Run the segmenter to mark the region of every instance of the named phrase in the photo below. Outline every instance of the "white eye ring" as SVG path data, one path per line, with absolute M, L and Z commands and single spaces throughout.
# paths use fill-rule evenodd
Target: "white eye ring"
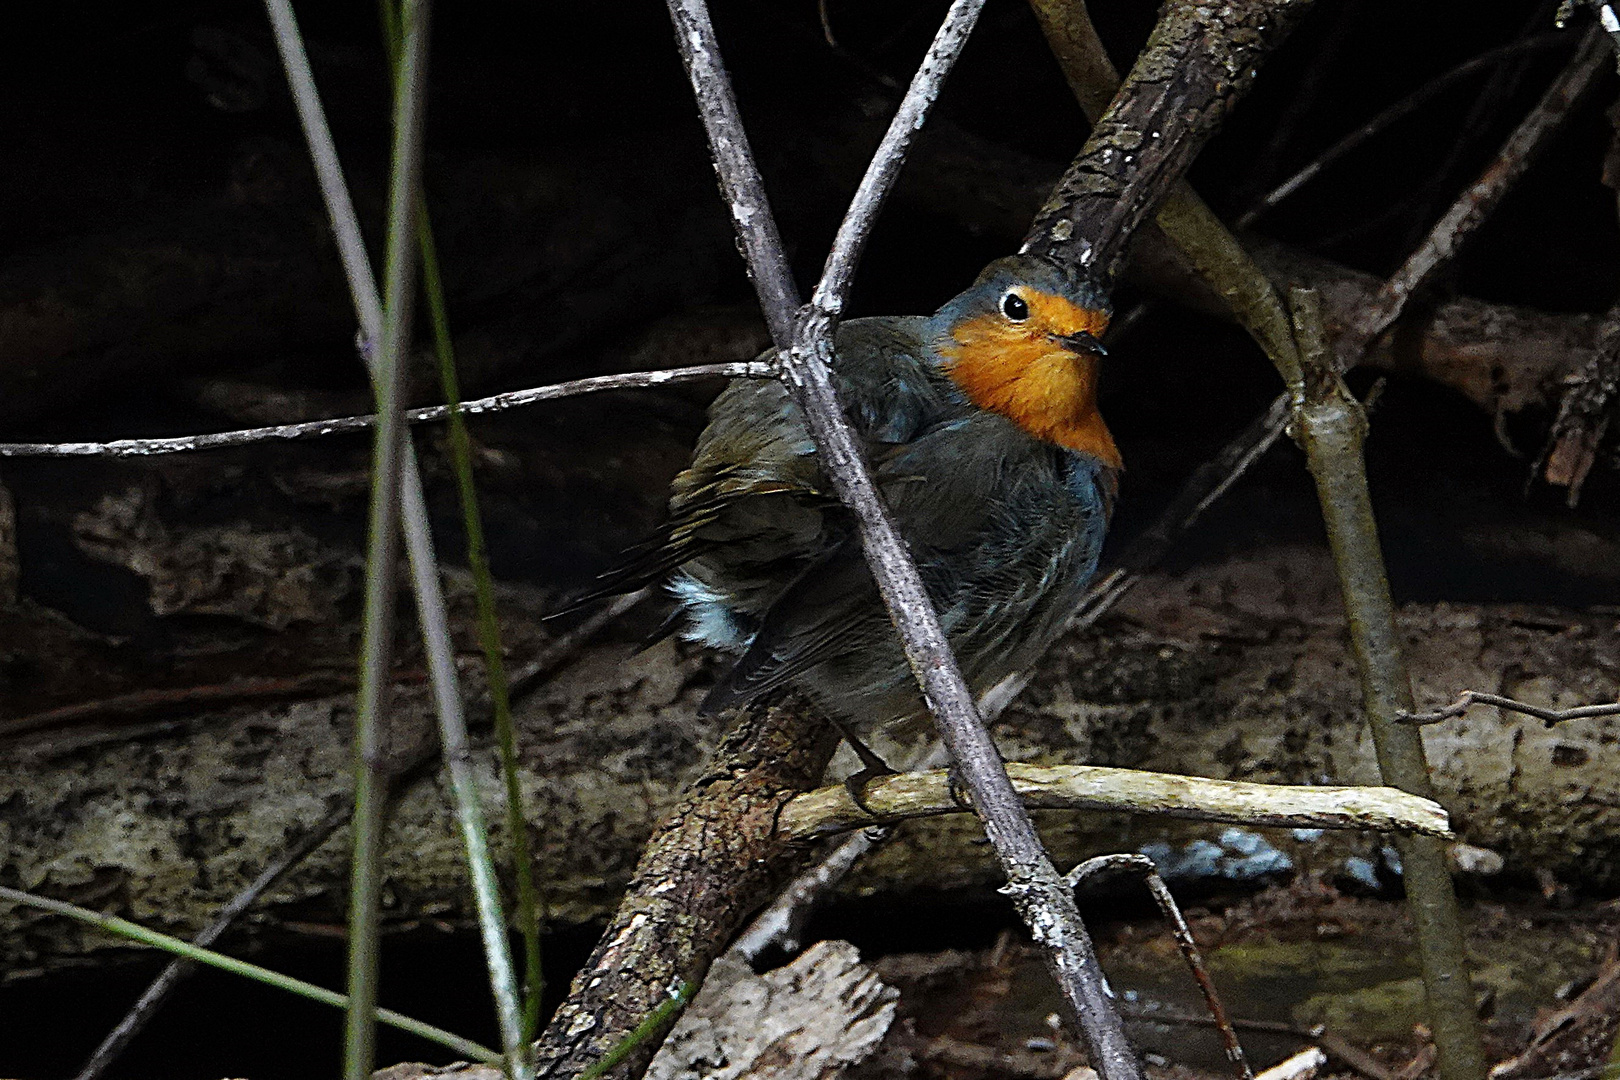
M 1016 291 L 1009 291 L 1003 297 L 1001 303 L 1001 311 L 1009 319 L 1016 322 L 1026 321 L 1030 315 L 1028 303 Z

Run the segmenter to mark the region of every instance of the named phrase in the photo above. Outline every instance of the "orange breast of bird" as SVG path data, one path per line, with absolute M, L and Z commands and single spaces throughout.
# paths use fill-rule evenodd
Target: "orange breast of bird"
M 1122 467 L 1121 455 L 1097 407 L 1096 362 L 1053 343 L 1052 333 L 1102 333 L 1107 317 L 1049 293 L 1026 294 L 1035 316 L 1027 324 L 1013 325 L 991 315 L 966 320 L 952 328 L 949 342 L 940 347 L 949 376 L 975 406 L 1007 416 L 1033 437 L 1090 455 L 1114 469 Z

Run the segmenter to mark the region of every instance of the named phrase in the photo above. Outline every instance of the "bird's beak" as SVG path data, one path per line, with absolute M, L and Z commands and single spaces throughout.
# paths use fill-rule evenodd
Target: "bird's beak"
M 1107 351 L 1097 337 L 1086 331 L 1082 331 L 1067 335 L 1054 335 L 1053 339 L 1064 348 L 1077 353 L 1088 354 L 1098 357 L 1106 357 Z

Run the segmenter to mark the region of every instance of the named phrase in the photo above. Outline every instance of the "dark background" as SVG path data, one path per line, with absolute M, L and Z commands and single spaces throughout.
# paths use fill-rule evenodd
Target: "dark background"
M 301 395 L 315 415 L 366 410 L 347 300 L 261 8 L 251 3 L 165 4 L 69 2 L 38 6 L 0 38 L 0 342 L 0 440 L 57 440 L 188 433 L 243 425 L 242 394 L 223 409 L 204 390 L 229 379 Z M 435 17 L 427 183 L 469 395 L 658 362 L 635 351 L 648 327 L 673 317 L 758 335 L 749 287 L 734 251 L 660 5 L 442 4 Z M 1496 420 L 1445 388 L 1397 375 L 1382 392 L 1368 450 L 1397 599 L 1507 600 L 1584 607 L 1620 602 L 1620 568 L 1607 560 L 1620 506 L 1612 468 L 1600 461 L 1576 510 L 1528 477 L 1552 416 L 1544 409 Z M 837 49 L 825 42 L 812 2 L 716 2 L 716 21 L 801 285 L 812 282 L 867 151 L 924 46 L 944 4 L 828 2 Z M 1552 6 L 1321 0 L 1191 172 L 1195 187 L 1226 218 L 1376 112 L 1481 51 L 1551 29 Z M 505 464 L 480 475 L 497 575 L 565 589 L 585 580 L 651 524 L 714 386 L 577 400 L 474 426 Z M 1465 81 L 1347 157 L 1261 222 L 1257 230 L 1375 273 L 1391 272 L 1562 67 L 1586 24 L 1582 14 L 1563 40 L 1481 76 Z M 1144 525 L 1195 467 L 1267 404 L 1280 385 L 1259 351 L 1235 328 L 1160 302 L 1112 348 L 1102 403 L 1128 462 L 1113 550 Z M 1608 75 L 1457 262 L 1440 289 L 1556 311 L 1602 312 L 1617 298 L 1616 195 L 1600 183 L 1615 81 Z M 133 574 L 77 554 L 66 534 L 71 514 L 144 467 L 107 463 L 18 461 L 0 467 L 18 505 L 23 595 L 127 642 L 121 662 L 70 687 L 7 652 L 5 713 L 65 702 L 104 675 L 110 687 L 181 672 L 181 645 L 216 631 L 205 619 L 176 627 L 149 614 Z M 115 1070 L 116 1076 L 291 1076 L 330 1066 L 337 1018 L 221 975 L 196 979 Z M 1086 126 L 1024 5 L 994 0 L 940 102 L 938 118 L 1057 174 L 1082 143 Z M 993 215 L 938 212 L 909 175 L 878 228 L 858 280 L 852 315 L 930 311 L 1018 241 Z M 387 95 L 374 8 L 364 3 L 299 5 L 320 85 L 376 252 L 387 147 Z M 71 1071 L 155 967 L 145 962 L 0 990 L 0 1074 L 41 1078 Z M 359 487 L 319 514 L 278 494 L 269 476 L 287 468 L 363 469 L 365 441 L 344 440 L 231 454 L 239 478 L 194 500 L 199 515 L 290 516 L 329 542 L 358 548 L 364 516 Z M 1172 556 L 1183 563 L 1268 544 L 1322 539 L 1300 456 L 1287 444 L 1272 453 Z M 385 979 L 384 1003 L 492 1040 L 476 941 L 419 931 L 389 941 L 386 966 L 432 974 L 421 983 Z M 42 377 L 17 359 L 28 340 L 3 320 L 49 294 L 107 326 Z M 168 249 L 202 285 L 164 311 L 118 309 L 130 281 Z M 1144 39 L 1155 13 L 1149 4 L 1096 2 L 1093 16 L 1122 67 Z M 318 942 L 259 960 L 336 985 L 339 947 Z M 944 912 L 938 943 L 981 944 L 1009 912 Z M 558 985 L 592 942 L 590 927 L 559 930 L 549 956 Z M 460 558 L 452 497 L 435 481 L 436 529 L 448 558 Z M 907 911 L 862 909 L 870 939 L 891 942 Z M 1554 557 L 1565 535 L 1591 538 L 1597 557 Z M 415 372 L 415 397 L 435 400 L 427 368 Z M 1126 286 L 1115 297 L 1121 312 L 1143 299 Z M 384 1039 L 384 1059 L 417 1052 Z

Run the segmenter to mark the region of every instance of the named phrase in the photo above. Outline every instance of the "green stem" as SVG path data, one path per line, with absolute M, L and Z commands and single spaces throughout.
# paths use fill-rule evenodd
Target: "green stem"
M 495 871 L 488 852 L 481 807 L 472 770 L 441 585 L 438 579 L 420 476 L 411 444 L 402 446 L 404 481 L 401 511 L 423 639 L 448 768 L 451 775 L 457 819 L 463 833 L 487 961 L 510 1073 L 519 1079 L 527 1073 L 520 995 L 512 970 Z M 320 182 L 368 350 L 365 357 L 376 378 L 379 343 L 385 339 L 383 308 L 293 15 L 287 0 L 265 0 Z M 412 52 L 400 63 L 402 18 L 385 3 L 382 12 L 390 61 L 391 85 L 425 71 L 425 35 L 409 33 L 402 40 Z M 389 268 L 397 267 L 412 250 L 410 228 L 389 233 Z M 389 310 L 413 298 L 409 282 L 390 279 Z M 418 0 L 405 9 L 403 24 L 414 28 Z M 416 210 L 421 204 L 419 185 L 409 193 L 407 207 Z M 391 190 L 391 212 L 399 209 L 399 186 Z M 402 283 L 406 291 L 402 298 L 394 289 Z
M 1328 351 L 1317 292 L 1296 288 L 1289 292 L 1303 378 L 1292 387 L 1296 403 L 1291 433 L 1305 451 L 1316 486 L 1342 590 L 1367 713 L 1383 781 L 1422 798 L 1435 798 L 1419 730 L 1396 719 L 1415 707 L 1403 656 L 1366 477 L 1363 447 L 1367 425 L 1363 409 L 1344 384 Z M 1417 936 L 1431 1025 L 1443 1080 L 1483 1080 L 1486 1068 L 1459 909 L 1447 863 L 1445 840 L 1407 835 L 1394 840 L 1402 856 L 1404 885 Z
M 599 1060 L 582 1071 L 576 1080 L 596 1080 L 628 1057 L 637 1046 L 662 1028 L 667 1021 L 688 1002 L 695 988 L 691 983 L 682 981 L 673 995 L 650 1012 L 630 1033 Z
M 521 994 L 514 982 L 495 872 L 488 848 L 487 831 L 466 745 L 465 723 L 441 710 L 444 748 L 480 916 L 480 924 L 511 1075 L 519 1080 L 528 1074 L 527 1049 L 538 1031 L 543 986 L 538 896 L 534 881 L 517 763 L 516 740 L 491 577 L 471 466 L 471 445 L 462 411 L 440 269 L 424 196 L 418 188 L 415 229 L 443 391 L 447 403 L 451 456 L 468 542 L 469 565 L 474 578 L 479 630 L 503 771 L 508 827 L 512 840 L 520 929 L 525 945 L 525 976 Z M 391 68 L 397 79 L 404 43 L 400 35 L 401 15 L 392 0 L 379 0 L 380 16 Z
M 359 688 L 355 726 L 356 774 L 353 859 L 349 919 L 349 1004 L 345 1038 L 344 1069 L 347 1080 L 368 1080 L 373 1069 L 382 870 L 381 855 L 388 778 L 383 767 L 382 713 L 389 675 L 399 551 L 400 487 L 405 461 L 405 426 L 401 421 L 404 357 L 412 326 L 414 214 L 419 200 L 429 0 L 406 0 L 402 15 L 401 57 L 394 80 L 390 190 L 380 339 L 371 343 L 376 349 L 373 379 L 378 418 L 374 447 Z
M 348 1008 L 350 998 L 346 996 L 290 976 L 206 949 L 118 917 L 106 915 L 67 903 L 0 886 L 0 899 L 75 919 L 124 938 L 165 951 L 194 962 L 211 966 L 336 1008 Z M 376 1018 L 383 1023 L 443 1046 L 466 1058 L 489 1064 L 499 1064 L 503 1058 L 498 1052 L 445 1030 L 387 1009 L 377 1009 Z
M 466 534 L 468 563 L 474 581 L 479 633 L 505 786 L 507 824 L 516 883 L 517 917 L 525 948 L 522 1024 L 523 1042 L 527 1045 L 537 1037 L 544 984 L 541 949 L 541 918 L 517 759 L 515 726 L 511 714 L 509 685 L 494 598 L 493 582 L 471 463 L 471 444 L 461 405 L 460 391 L 434 238 L 424 205 L 419 211 L 418 238 L 422 260 L 424 285 L 432 323 L 442 391 L 449 410 L 448 427 L 451 457 Z

